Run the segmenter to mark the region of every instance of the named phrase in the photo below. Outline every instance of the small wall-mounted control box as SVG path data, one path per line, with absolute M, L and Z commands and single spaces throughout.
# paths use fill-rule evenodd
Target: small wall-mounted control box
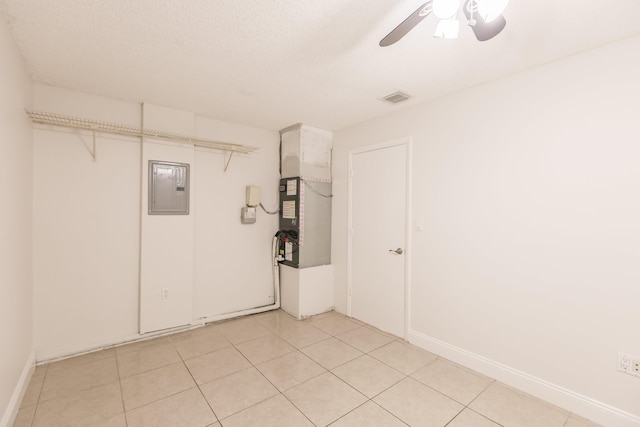
M 241 223 L 244 224 L 252 224 L 256 222 L 256 208 L 251 206 L 246 206 L 241 209 Z
M 246 188 L 246 205 L 250 207 L 254 207 L 259 205 L 261 200 L 261 189 L 259 186 L 249 185 Z

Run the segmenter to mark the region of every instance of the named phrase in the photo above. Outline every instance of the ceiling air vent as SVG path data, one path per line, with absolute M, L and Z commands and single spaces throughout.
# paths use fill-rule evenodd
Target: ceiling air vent
M 384 97 L 383 100 L 388 102 L 391 103 L 396 104 L 406 100 L 411 99 L 409 95 L 403 92 L 399 91 L 398 91 Z

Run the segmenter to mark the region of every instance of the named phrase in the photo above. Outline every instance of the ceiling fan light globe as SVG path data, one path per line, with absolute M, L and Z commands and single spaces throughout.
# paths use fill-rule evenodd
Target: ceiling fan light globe
M 477 11 L 486 24 L 494 20 L 501 15 L 507 6 L 510 0 L 476 0 L 477 4 Z
M 459 0 L 433 0 L 432 4 L 432 8 L 433 12 L 437 17 L 441 19 L 445 19 L 453 17 L 457 12 L 459 8 Z
M 444 19 L 439 21 L 435 32 L 433 37 L 442 38 L 455 39 L 458 37 L 459 29 L 459 21 L 450 19 Z

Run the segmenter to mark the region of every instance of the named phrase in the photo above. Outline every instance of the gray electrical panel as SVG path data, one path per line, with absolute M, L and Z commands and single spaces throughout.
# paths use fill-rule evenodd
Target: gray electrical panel
M 150 160 L 149 163 L 148 215 L 189 215 L 189 164 L 181 163 L 174 163 Z

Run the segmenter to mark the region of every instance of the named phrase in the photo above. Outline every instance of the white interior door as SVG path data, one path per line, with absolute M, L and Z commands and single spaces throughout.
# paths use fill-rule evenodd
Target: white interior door
M 405 337 L 405 279 L 407 192 L 407 142 L 351 152 L 350 173 L 350 310 L 351 316 L 398 336 Z

